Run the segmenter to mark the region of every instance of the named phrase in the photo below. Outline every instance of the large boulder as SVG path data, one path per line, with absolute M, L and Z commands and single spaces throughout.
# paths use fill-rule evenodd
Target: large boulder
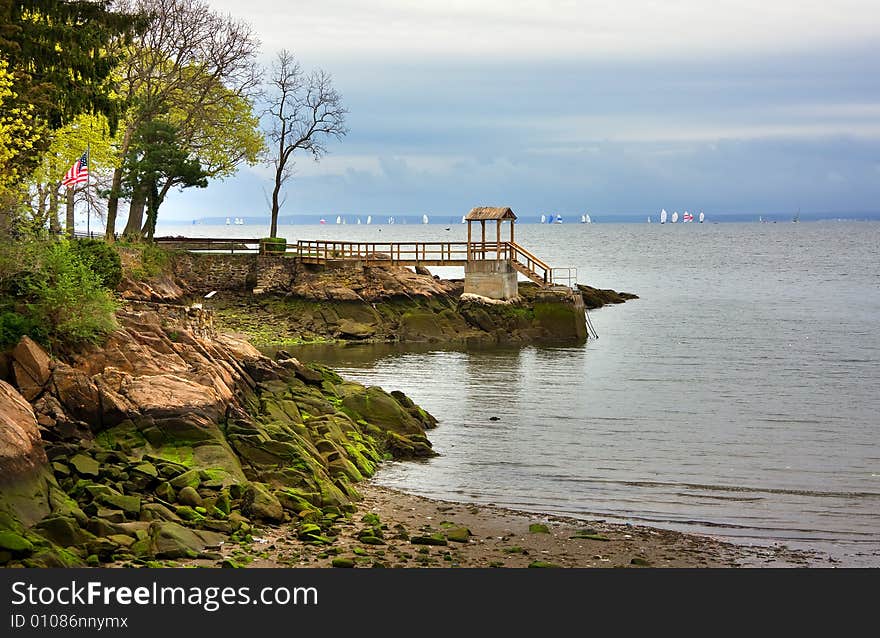
M 121 388 L 121 393 L 144 415 L 149 415 L 155 418 L 164 418 L 180 416 L 196 413 L 208 421 L 216 423 L 225 412 L 225 404 L 214 389 L 174 374 L 161 374 L 149 376 L 131 377 L 125 380 Z
M 194 531 L 174 522 L 166 521 L 154 521 L 150 527 L 151 553 L 158 558 L 176 559 L 181 558 L 195 558 L 209 546 L 219 545 L 224 538 L 218 534 L 206 531 Z
M 2 514 L 6 513 L 27 527 L 50 513 L 49 489 L 54 480 L 50 471 L 40 437 L 35 416 L 30 406 L 14 388 L 0 380 L 0 530 L 4 527 Z
M 424 426 L 403 406 L 392 396 L 377 386 L 371 386 L 366 389 L 349 384 L 345 384 L 339 389 L 342 395 L 342 405 L 360 418 L 372 425 L 401 434 L 424 434 Z
M 29 403 L 8 383 L 0 380 L 0 478 L 7 479 L 45 465 L 46 459 L 41 440 L 35 415 Z
M 56 395 L 63 406 L 67 414 L 94 427 L 99 425 L 101 412 L 99 391 L 91 379 L 85 372 L 62 363 L 56 363 L 52 375 Z
M 50 377 L 50 358 L 42 348 L 28 336 L 24 336 L 12 351 L 12 367 L 16 383 L 21 393 L 27 401 L 32 401 L 40 394 Z

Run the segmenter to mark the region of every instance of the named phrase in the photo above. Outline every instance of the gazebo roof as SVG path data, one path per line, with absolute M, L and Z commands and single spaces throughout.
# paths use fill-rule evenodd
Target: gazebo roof
M 516 216 L 510 207 L 475 207 L 466 215 L 465 219 L 469 221 L 492 220 L 515 220 Z

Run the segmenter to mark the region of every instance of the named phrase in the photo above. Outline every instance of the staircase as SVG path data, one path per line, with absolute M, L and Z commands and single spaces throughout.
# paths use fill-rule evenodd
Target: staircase
M 549 287 L 552 283 L 552 269 L 548 264 L 517 244 L 512 242 L 508 242 L 510 253 L 510 263 L 514 269 L 542 287 Z

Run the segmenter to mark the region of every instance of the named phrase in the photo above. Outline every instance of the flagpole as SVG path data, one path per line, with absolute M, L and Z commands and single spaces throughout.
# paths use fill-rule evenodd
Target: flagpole
M 90 149 L 90 137 L 87 141 L 87 152 L 86 156 L 87 160 L 87 180 L 86 189 L 87 211 L 87 236 L 91 239 L 90 228 L 90 202 L 88 190 L 90 183 L 91 164 Z

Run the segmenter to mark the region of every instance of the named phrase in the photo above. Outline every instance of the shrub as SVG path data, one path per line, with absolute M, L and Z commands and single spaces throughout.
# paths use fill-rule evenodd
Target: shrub
M 30 300 L 27 307 L 35 323 L 46 328 L 51 341 L 64 343 L 93 342 L 116 327 L 114 312 L 117 304 L 109 291 L 104 287 L 98 274 L 79 258 L 68 242 L 62 241 L 47 245 L 39 270 L 28 277 L 25 291 Z
M 45 343 L 48 336 L 44 328 L 36 324 L 31 317 L 20 314 L 14 311 L 5 311 L 0 314 L 0 350 L 12 347 L 18 343 L 23 336 L 27 335 L 36 340 Z
M 260 238 L 260 254 L 276 254 L 280 253 L 282 254 L 286 252 L 287 242 L 286 238 L 274 238 Z
M 122 268 L 120 256 L 117 250 L 103 240 L 81 239 L 72 243 L 71 248 L 81 261 L 89 265 L 98 276 L 104 286 L 112 290 L 116 289 L 122 278 Z
M 131 244 L 130 247 L 136 249 L 139 253 L 139 264 L 130 266 L 130 276 L 136 280 L 142 280 L 160 275 L 168 269 L 171 260 L 169 251 L 153 244 Z
M 7 252 L 0 278 L 0 304 L 0 345 L 7 346 L 17 341 L 25 334 L 48 346 L 95 342 L 116 326 L 115 317 L 116 301 L 92 265 L 94 261 L 84 256 L 67 241 L 42 240 L 12 243 L 2 246 Z

